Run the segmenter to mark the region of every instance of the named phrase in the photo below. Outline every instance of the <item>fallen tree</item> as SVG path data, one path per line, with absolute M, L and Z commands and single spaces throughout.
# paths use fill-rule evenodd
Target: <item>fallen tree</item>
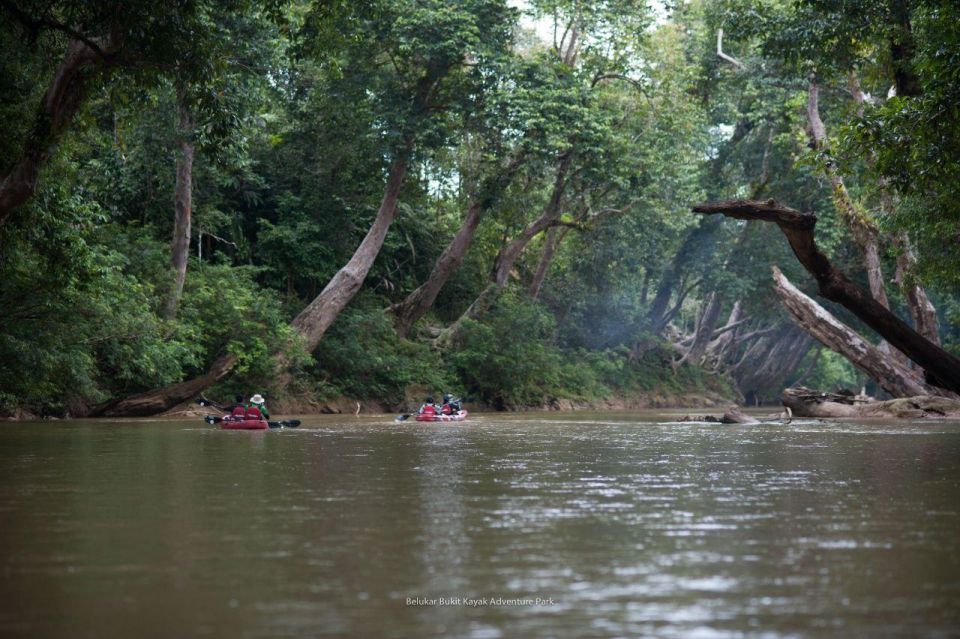
M 705 214 L 720 214 L 731 218 L 772 222 L 780 228 L 801 264 L 817 281 L 821 296 L 844 306 L 891 344 L 924 369 L 927 383 L 960 394 L 960 359 L 928 340 L 855 284 L 842 272 L 833 265 L 817 246 L 814 235 L 817 219 L 815 215 L 801 212 L 783 205 L 771 199 L 766 201 L 734 200 L 700 204 L 693 207 L 694 212 Z
M 863 339 L 860 335 L 839 321 L 827 310 L 796 288 L 777 267 L 773 267 L 774 291 L 797 325 L 826 347 L 843 356 L 857 368 L 878 382 L 880 386 L 894 397 L 907 397 L 921 395 L 943 395 L 948 393 L 944 390 L 927 384 L 912 370 L 902 365 L 896 357 Z

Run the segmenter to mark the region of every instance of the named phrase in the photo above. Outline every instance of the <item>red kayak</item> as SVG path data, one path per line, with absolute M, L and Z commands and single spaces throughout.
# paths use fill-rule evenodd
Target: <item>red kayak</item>
M 222 418 L 221 425 L 222 429 L 257 430 L 264 430 L 269 428 L 268 421 L 261 419 L 240 419 L 230 416 Z
M 419 414 L 415 416 L 416 421 L 427 422 L 445 422 L 464 421 L 467 417 L 467 410 L 461 410 L 452 414 Z

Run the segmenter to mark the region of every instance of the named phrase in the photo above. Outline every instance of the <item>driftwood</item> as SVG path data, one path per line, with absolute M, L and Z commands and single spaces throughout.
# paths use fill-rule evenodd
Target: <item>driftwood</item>
M 683 422 L 698 422 L 732 424 L 756 424 L 774 421 L 788 423 L 792 415 L 789 409 L 775 416 L 763 419 L 759 419 L 743 414 L 739 406 L 732 406 L 724 412 L 723 416 L 719 417 L 711 415 L 687 415 L 677 420 Z
M 901 398 L 885 401 L 878 401 L 866 397 L 816 391 L 802 387 L 787 388 L 781 397 L 782 404 L 798 417 L 835 418 L 911 418 L 934 417 L 960 417 L 960 400 L 933 396 L 922 396 Z

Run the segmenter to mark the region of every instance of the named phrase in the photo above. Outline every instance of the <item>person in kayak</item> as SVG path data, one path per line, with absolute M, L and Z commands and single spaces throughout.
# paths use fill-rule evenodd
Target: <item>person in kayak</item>
M 246 408 L 246 419 L 269 419 L 270 416 L 263 397 L 259 393 L 251 397 L 249 405 Z
M 440 412 L 445 415 L 455 414 L 461 410 L 461 406 L 459 401 L 454 401 L 450 394 L 444 394 L 443 399 L 443 403 Z
M 432 416 L 437 414 L 437 407 L 434 403 L 434 400 L 432 396 L 428 396 L 425 400 L 425 403 L 420 407 L 419 412 L 420 415 L 428 415 Z
M 235 402 L 231 405 L 226 407 L 224 410 L 229 413 L 229 418 L 236 420 L 243 420 L 246 412 L 246 406 L 244 402 L 244 396 L 239 394 L 235 396 Z

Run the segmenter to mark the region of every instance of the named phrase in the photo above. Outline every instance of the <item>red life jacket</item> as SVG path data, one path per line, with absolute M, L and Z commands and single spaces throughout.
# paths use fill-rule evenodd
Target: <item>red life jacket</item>
M 437 412 L 435 406 L 428 404 L 421 408 L 420 414 L 425 415 L 435 415 Z
M 259 408 L 255 406 L 251 406 L 246 408 L 245 419 L 250 420 L 261 420 L 262 416 L 261 412 Z
M 452 406 L 448 403 L 444 404 L 441 409 L 441 413 L 445 415 L 449 415 L 454 413 Z
M 238 405 L 233 408 L 231 415 L 235 418 L 243 419 L 245 415 L 246 409 L 242 406 Z

